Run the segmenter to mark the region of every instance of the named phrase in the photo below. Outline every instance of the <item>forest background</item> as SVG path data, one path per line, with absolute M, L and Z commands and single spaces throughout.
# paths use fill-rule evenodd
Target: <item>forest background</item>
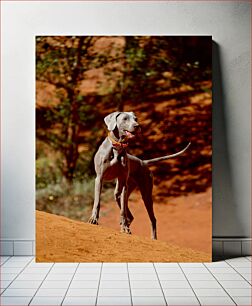
M 150 168 L 154 175 L 154 202 L 169 205 L 169 199 L 186 198 L 191 195 L 208 193 L 211 188 L 212 95 L 211 64 L 212 41 L 210 36 L 45 36 L 37 36 L 36 41 L 36 209 L 65 216 L 73 219 L 86 221 L 90 215 L 93 202 L 94 182 L 95 174 L 93 164 L 94 155 L 107 133 L 103 118 L 112 111 L 134 111 L 138 118 L 142 128 L 142 134 L 129 148 L 130 153 L 144 159 L 148 159 L 177 152 L 191 140 L 190 149 L 178 158 L 165 161 Z M 102 195 L 102 201 L 109 204 L 113 201 L 113 183 L 106 183 Z

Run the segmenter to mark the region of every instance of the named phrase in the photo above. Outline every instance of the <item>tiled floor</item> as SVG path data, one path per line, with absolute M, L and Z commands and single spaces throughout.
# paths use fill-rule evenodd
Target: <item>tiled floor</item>
M 0 305 L 122 305 L 251 305 L 251 257 L 244 257 L 211 263 L 118 263 L 35 263 L 34 257 L 1 257 L 1 296 Z

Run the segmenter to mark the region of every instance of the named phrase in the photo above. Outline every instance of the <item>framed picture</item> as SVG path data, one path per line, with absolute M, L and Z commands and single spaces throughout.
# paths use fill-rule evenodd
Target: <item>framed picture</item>
M 212 82 L 212 36 L 36 36 L 36 261 L 41 262 L 201 262 L 211 261 L 212 255 Z

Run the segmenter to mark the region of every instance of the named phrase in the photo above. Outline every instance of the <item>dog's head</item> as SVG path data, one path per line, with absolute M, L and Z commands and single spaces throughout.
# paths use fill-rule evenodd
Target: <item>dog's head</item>
M 140 126 L 138 122 L 137 123 L 137 118 L 133 112 L 113 112 L 104 118 L 105 124 L 106 124 L 109 131 L 115 131 L 117 128 L 117 131 L 119 135 L 119 137 L 123 137 L 124 136 L 128 138 L 133 138 L 137 135 L 136 134 L 140 132 Z

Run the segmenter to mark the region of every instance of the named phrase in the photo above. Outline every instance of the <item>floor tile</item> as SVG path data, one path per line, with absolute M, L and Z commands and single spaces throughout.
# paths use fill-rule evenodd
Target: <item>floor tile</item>
M 57 267 L 53 266 L 50 271 L 50 273 L 55 274 L 71 274 L 75 273 L 76 269 L 76 267 Z
M 29 274 L 42 274 L 46 275 L 49 272 L 50 268 L 38 268 L 32 267 L 28 267 L 24 269 L 22 273 Z
M 115 296 L 113 297 L 122 296 L 130 296 L 130 292 L 129 288 L 99 288 L 98 296 Z
M 0 264 L 2 264 L 7 261 L 10 257 L 8 256 L 0 256 Z
M 146 296 L 150 297 L 150 296 L 154 297 L 157 296 L 161 296 L 162 298 L 163 294 L 162 291 L 159 287 L 159 289 L 141 288 L 131 288 L 131 292 L 132 296 Z
M 244 280 L 241 275 L 240 275 L 237 273 L 227 273 L 221 274 L 217 273 L 216 275 L 215 273 L 215 278 L 218 280 L 240 280 L 240 281 Z
M 14 262 L 14 261 L 18 262 L 17 261 L 27 262 L 27 263 L 31 261 L 34 257 L 32 256 L 14 256 L 9 259 L 9 260 Z
M 102 265 L 108 264 L 110 263 L 103 263 L 105 264 L 92 262 L 90 263 L 80 263 L 78 267 L 102 267 Z
M 158 281 L 157 280 L 153 281 L 143 281 L 134 280 L 130 281 L 130 287 L 133 288 L 149 288 L 156 289 L 160 288 L 160 285 Z
M 196 305 L 200 305 L 198 299 L 195 297 L 166 297 L 167 304 L 170 305 L 180 305 L 178 306 L 185 305 L 189 305 L 191 306 Z
M 10 280 L 3 280 L 1 279 L 0 284 L 1 288 L 6 288 L 10 285 L 12 281 Z M 1 277 L 1 274 L 0 276 Z
M 237 305 L 251 306 L 252 305 L 252 301 L 251 297 L 233 297 L 233 299 Z
M 10 288 L 6 289 L 2 295 L 3 296 L 7 296 L 11 297 L 18 296 L 22 297 L 25 296 L 33 296 L 35 293 L 37 289 L 38 288 L 34 288 L 18 289 L 8 289 Z
M 67 296 L 77 297 L 84 296 L 97 296 L 97 294 L 98 288 L 69 288 L 69 290 L 67 292 Z
M 204 268 L 204 264 L 202 263 L 197 263 L 191 262 L 193 263 L 179 263 L 179 266 L 182 267 L 187 267 L 187 268 L 191 267 L 191 268 L 193 267 Z M 208 263 L 211 264 L 213 263 Z
M 237 281 L 233 280 L 235 281 L 230 280 L 230 281 L 221 280 L 219 281 L 221 285 L 225 288 L 251 288 L 251 285 L 247 282 L 245 280 L 243 281 Z
M 51 263 L 38 263 L 32 262 L 30 263 L 29 263 L 27 267 L 34 268 L 49 268 L 53 266 L 55 264 Z
M 68 263 L 54 263 L 54 268 L 77 268 L 79 265 L 79 263 L 72 263 L 66 262 Z
M 198 274 L 205 273 L 203 274 L 209 273 L 209 272 L 206 267 L 202 266 L 203 267 L 182 267 L 183 272 L 186 274 Z
M 29 301 L 30 302 L 32 298 L 31 296 L 26 297 L 22 297 L 18 296 L 20 297 L 1 297 L 1 306 L 7 305 L 12 306 L 20 305 L 24 306 L 29 305 Z
M 157 305 L 159 306 L 166 305 L 166 303 L 164 297 L 159 296 L 157 297 L 142 297 L 134 296 L 132 297 L 133 305 L 145 306 L 150 305 L 152 306 Z
M 132 305 L 131 302 L 131 298 L 129 297 L 107 297 L 101 296 L 103 297 L 98 297 L 97 302 L 97 306 L 104 305 L 108 305 L 112 306 L 113 305 L 117 306 L 121 305 L 125 306 Z
M 70 280 L 60 281 L 53 281 L 47 280 L 43 282 L 41 286 L 42 289 L 51 289 L 49 288 L 53 289 L 68 288 L 70 283 Z
M 192 288 L 221 288 L 221 286 L 217 281 L 213 280 L 208 281 L 194 280 L 190 280 L 190 285 L 191 283 Z
M 69 274 L 62 274 L 54 273 L 50 273 L 46 276 L 46 280 L 52 280 L 56 281 L 67 280 L 71 280 L 73 276 L 74 275 L 67 273 Z
M 129 288 L 129 281 L 101 281 L 99 285 L 99 288 Z M 98 287 L 98 283 L 97 281 L 97 285 Z M 132 282 L 131 285 L 132 287 Z
M 236 269 L 237 268 L 249 268 L 251 271 L 252 265 L 252 263 L 248 261 L 244 262 L 234 262 L 236 261 L 232 262 L 233 261 L 229 262 L 229 265 Z
M 109 274 L 102 274 L 101 276 L 101 280 L 113 280 L 111 281 L 115 280 L 113 281 L 118 280 L 128 280 L 128 274 L 124 273 L 118 274 L 120 273 L 116 274 L 111 274 L 107 273 Z M 98 278 L 99 280 L 99 277 Z
M 245 257 L 235 257 L 237 258 L 232 258 L 225 260 L 225 261 L 229 263 L 232 262 L 247 262 L 247 258 Z
M 73 297 L 66 296 L 62 304 L 63 305 L 67 305 L 80 306 L 89 305 L 87 306 L 95 305 L 96 303 L 96 298 L 95 296 L 91 297 Z
M 94 273 L 96 274 L 100 274 L 101 268 L 102 267 L 95 267 L 97 266 L 92 267 L 91 265 L 91 267 L 85 266 L 79 266 L 76 271 L 76 274 L 81 274 L 85 273 L 90 274 Z
M 129 274 L 130 280 L 157 280 L 157 278 L 156 274 L 152 273 L 153 274 L 145 274 L 135 273 L 131 273 Z
M 12 261 L 8 261 L 4 263 L 3 264 L 1 267 L 1 272 L 3 267 L 6 268 L 25 268 L 27 264 L 28 263 L 20 261 L 14 262 L 16 261 L 12 262 L 14 261 L 10 262 Z
M 179 267 L 179 264 L 177 263 L 154 263 L 154 265 L 156 268 L 159 267 Z
M 158 277 L 160 281 L 169 280 L 175 280 L 173 281 L 182 280 L 186 280 L 186 279 L 183 273 L 179 274 L 181 273 L 168 273 L 166 274 L 158 274 Z
M 20 281 L 16 280 L 14 281 L 13 281 L 11 285 L 8 287 L 11 289 L 29 289 L 38 288 L 40 285 L 42 281 L 33 281 L 35 280 L 27 281 Z
M 230 267 L 208 267 L 208 268 L 212 274 L 228 274 L 237 272 L 232 268 Z
M 217 306 L 224 305 L 235 305 L 235 304 L 230 297 L 226 296 L 220 297 L 207 297 L 203 296 L 205 297 L 198 297 L 199 300 L 202 306 L 205 305 L 210 305 L 208 306 L 217 305 Z
M 48 305 L 52 305 L 56 306 L 57 305 L 61 305 L 61 304 L 63 300 L 63 296 L 59 297 L 45 297 L 35 296 L 31 302 L 30 306 L 31 305 L 36 305 L 43 306 L 43 305 L 47 306 Z
M 251 273 L 244 273 L 243 272 L 242 277 L 247 280 L 251 285 L 252 283 L 252 277 Z
M 100 274 L 89 274 L 83 273 L 85 274 L 75 274 L 73 280 L 99 280 L 100 278 Z
M 156 270 L 158 274 L 171 273 L 183 273 L 180 267 L 179 266 L 176 266 L 172 267 L 157 267 Z
M 211 280 L 215 280 L 215 278 L 209 273 L 202 273 L 196 274 L 198 273 L 193 274 L 195 273 L 189 273 L 191 274 L 187 274 L 186 276 L 189 281 L 194 280 L 199 280 L 204 281 Z
M 153 263 L 140 263 L 142 262 L 134 263 L 130 263 L 132 262 L 128 263 L 128 267 L 130 268 L 131 267 L 136 267 L 138 268 L 141 267 L 139 268 L 144 267 L 153 267 Z
M 16 274 L 20 273 L 23 269 L 24 268 L 18 267 L 3 267 L 5 266 L 1 267 L 1 274 Z
M 106 273 L 113 274 L 117 274 L 128 273 L 127 267 L 110 267 L 104 268 L 103 266 L 102 270 L 102 274 L 108 274 Z
M 204 297 L 210 296 L 214 297 L 223 296 L 227 296 L 227 293 L 221 288 L 194 288 L 194 290 L 195 294 L 199 297 L 200 296 L 206 296 Z
M 105 263 L 104 264 L 103 262 L 102 267 L 127 267 L 128 266 L 127 263 L 118 263 L 114 262 L 116 263 L 111 262 L 107 262 Z
M 28 280 L 34 281 L 39 280 L 43 280 L 45 278 L 45 274 L 32 274 L 34 273 L 30 274 L 23 273 L 19 275 L 16 280 L 20 280 L 18 281 L 25 280 L 25 281 Z
M 162 288 L 190 288 L 190 283 L 189 285 L 188 281 L 184 280 L 178 281 L 180 280 L 162 280 L 161 283 Z
M 207 267 L 230 267 L 229 264 L 224 261 L 216 261 L 218 262 L 205 263 L 203 264 Z
M 6 274 L 8 273 L 4 274 L 1 273 L 1 280 L 14 280 L 16 278 L 18 274 Z
M 88 289 L 91 288 L 98 288 L 99 281 L 97 280 L 73 280 L 70 285 L 70 288 L 74 288 L 78 289 L 79 287 L 79 289 L 84 288 Z M 119 282 L 113 282 L 117 284 Z M 111 287 L 108 288 L 114 287 L 112 284 Z M 111 284 L 111 282 L 108 283 Z
M 154 267 L 145 267 L 141 268 L 135 267 L 129 267 L 129 270 L 128 268 L 129 273 L 136 273 L 147 274 L 145 273 L 149 274 L 154 273 L 154 274 L 156 273 Z
M 174 297 L 181 296 L 185 296 L 183 297 L 191 296 L 195 296 L 194 292 L 190 289 L 186 288 L 164 288 L 163 291 L 165 296 L 176 296 Z
M 236 271 L 241 274 L 247 273 L 251 273 L 251 268 L 249 267 L 234 267 L 235 271 Z
M 43 289 L 45 288 L 40 288 L 36 294 L 36 296 L 52 297 L 53 296 L 59 297 L 60 296 L 64 296 L 67 290 L 66 288 L 54 288 L 56 289 L 49 288 Z
M 252 290 L 251 292 L 251 288 L 226 288 L 226 290 L 230 296 L 251 296 Z

